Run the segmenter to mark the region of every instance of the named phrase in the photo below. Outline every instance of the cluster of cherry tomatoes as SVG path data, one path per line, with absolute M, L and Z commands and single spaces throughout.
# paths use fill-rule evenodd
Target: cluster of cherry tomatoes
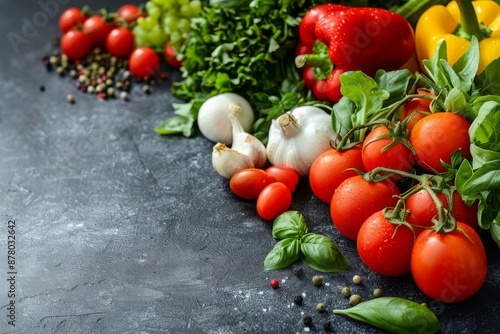
M 82 61 L 95 48 L 105 48 L 109 54 L 121 59 L 128 59 L 129 69 L 138 78 L 152 77 L 158 70 L 160 65 L 160 58 L 156 51 L 149 47 L 135 47 L 135 38 L 131 28 L 136 22 L 138 18 L 147 16 L 136 6 L 129 3 L 120 7 L 114 15 L 102 15 L 98 13 L 87 15 L 82 9 L 74 7 L 64 10 L 59 19 L 59 28 L 62 34 L 60 47 L 62 52 L 72 61 Z M 175 57 L 177 51 L 166 42 L 163 52 L 163 57 L 169 66 L 176 69 L 180 68 L 181 64 Z
M 428 175 L 432 181 L 448 170 L 442 164 L 452 165 L 452 154 L 460 149 L 463 158 L 471 159 L 469 132 L 470 122 L 465 118 L 453 112 L 430 112 L 430 99 L 419 97 L 410 100 L 404 106 L 401 114 L 402 120 L 411 120 L 403 129 L 392 127 L 392 123 L 379 125 L 369 132 L 362 144 L 342 151 L 332 149 L 325 152 L 315 160 L 311 167 L 309 178 L 311 189 L 318 198 L 330 205 L 330 214 L 334 225 L 343 236 L 355 241 L 360 258 L 369 268 L 384 276 L 399 276 L 411 273 L 418 287 L 431 298 L 446 302 L 454 302 L 466 299 L 478 291 L 486 279 L 487 265 L 484 247 L 476 231 L 478 227 L 477 204 L 467 205 L 456 190 L 451 189 L 451 206 L 444 192 L 421 189 L 417 175 Z M 445 232 L 435 228 L 439 216 L 436 197 L 441 204 L 445 215 L 450 215 L 456 220 L 456 228 Z M 381 176 L 391 170 L 400 171 L 376 182 L 365 177 L 371 170 Z M 391 210 L 397 208 L 405 211 L 404 215 L 391 215 Z M 409 185 L 403 181 L 412 175 L 416 176 Z M 419 90 L 420 95 L 433 95 L 429 91 Z

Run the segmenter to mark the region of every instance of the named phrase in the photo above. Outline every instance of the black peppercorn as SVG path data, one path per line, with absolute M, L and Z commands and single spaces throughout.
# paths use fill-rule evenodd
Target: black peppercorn
M 303 324 L 308 327 L 310 327 L 312 323 L 312 317 L 308 315 L 304 317 L 303 320 Z
M 300 295 L 298 295 L 294 297 L 294 303 L 298 305 L 302 305 L 303 303 L 303 297 Z
M 293 269 L 293 271 L 294 275 L 298 277 L 302 276 L 304 272 L 303 271 L 302 267 L 296 266 Z
M 331 322 L 327 320 L 327 322 L 326 320 L 323 324 L 323 329 L 326 331 L 331 331 L 333 328 Z

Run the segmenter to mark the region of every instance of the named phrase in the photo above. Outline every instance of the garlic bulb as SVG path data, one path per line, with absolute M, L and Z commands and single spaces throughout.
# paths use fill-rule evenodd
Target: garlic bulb
M 227 147 L 224 143 L 218 143 L 213 147 L 212 158 L 212 164 L 215 170 L 222 176 L 227 178 L 231 178 L 235 173 L 243 169 L 250 168 L 254 167 L 254 163 L 250 157 L 237 151 Z
M 294 169 L 302 177 L 307 176 L 314 160 L 323 152 L 331 148 L 330 144 L 330 140 L 334 140 L 337 136 L 333 130 L 331 122 L 331 116 L 320 108 L 311 106 L 302 106 L 284 114 L 278 118 L 272 121 L 269 133 L 268 143 L 266 148 L 267 156 L 271 164 L 286 166 Z
M 231 148 L 234 150 L 246 155 L 250 157 L 254 164 L 256 168 L 262 168 L 267 161 L 266 149 L 263 143 L 258 139 L 254 136 L 246 132 L 243 128 L 241 124 L 238 120 L 234 115 L 230 114 L 228 117 L 231 123 L 232 127 L 232 132 L 233 142 Z
M 208 139 L 214 142 L 220 142 L 228 145 L 232 145 L 232 127 L 228 115 L 232 114 L 236 117 L 245 131 L 249 131 L 253 124 L 255 115 L 251 106 L 247 100 L 241 96 L 235 93 L 228 92 L 216 95 L 209 98 L 200 106 L 197 118 L 197 123 L 201 133 Z

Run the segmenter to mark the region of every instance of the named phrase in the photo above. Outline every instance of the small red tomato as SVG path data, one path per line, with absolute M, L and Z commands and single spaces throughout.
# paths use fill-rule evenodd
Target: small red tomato
M 66 33 L 62 37 L 60 46 L 63 53 L 67 56 L 69 60 L 75 61 L 76 60 L 80 60 L 86 57 L 90 52 L 92 48 L 92 44 L 91 40 L 89 36 L 83 32 L 79 30 L 71 30 Z
M 67 9 L 63 12 L 59 18 L 59 27 L 60 31 L 64 34 L 72 29 L 85 22 L 86 18 L 84 14 L 80 8 L 72 7 Z
M 451 161 L 451 154 L 460 148 L 462 156 L 468 159 L 471 159 L 470 146 L 470 138 L 468 132 L 471 123 L 465 118 L 453 112 L 436 112 L 425 117 L 418 121 L 413 128 L 410 135 L 410 142 L 417 154 L 416 161 L 421 167 L 430 172 L 445 172 L 446 168 L 441 163 L 442 160 L 449 165 Z
M 139 47 L 134 50 L 131 54 L 129 58 L 129 68 L 132 73 L 136 76 L 140 78 L 150 77 L 154 75 L 158 70 L 160 63 L 160 58 L 152 48 L 148 47 Z
M 378 167 L 383 167 L 400 171 L 409 172 L 413 167 L 415 160 L 413 153 L 407 146 L 400 141 L 393 145 L 393 138 L 381 138 L 389 133 L 387 126 L 382 124 L 374 128 L 364 139 L 362 147 L 362 161 L 367 171 L 370 171 Z M 390 179 L 395 180 L 401 178 L 401 176 L 397 174 L 393 174 Z
M 112 30 L 108 35 L 106 39 L 106 49 L 110 54 L 119 58 L 128 58 L 134 49 L 135 39 L 133 33 L 129 29 L 121 27 L 117 27 Z
M 143 12 L 139 9 L 141 8 L 131 4 L 127 4 L 122 6 L 117 10 L 117 15 L 119 19 L 123 19 L 128 24 L 130 24 L 136 22 L 139 17 L 146 17 L 147 15 Z
M 267 175 L 268 179 L 268 183 L 281 182 L 285 184 L 290 190 L 293 193 L 296 189 L 299 182 L 299 176 L 297 172 L 293 169 L 285 166 L 271 166 L 264 170 Z
M 267 185 L 261 192 L 258 197 L 256 207 L 257 207 L 257 211 L 260 217 L 266 220 L 272 220 L 274 219 L 284 212 L 290 207 L 292 200 L 292 194 L 289 188 L 284 184 L 280 182 L 276 182 Z
M 110 24 L 106 23 L 105 19 L 99 15 L 93 15 L 86 20 L 83 25 L 83 30 L 91 37 L 92 43 L 94 47 L 100 47 L 104 46 L 108 34 L 113 30 L 114 26 Z
M 270 281 L 270 285 L 273 289 L 277 289 L 279 286 L 279 281 L 275 279 L 273 279 Z
M 487 274 L 487 259 L 485 249 L 480 237 L 469 225 L 457 221 L 457 229 L 451 232 L 438 234 L 433 230 L 425 230 L 416 238 L 411 257 L 411 271 L 414 281 L 421 291 L 431 298 L 447 303 L 459 302 L 467 299 L 474 295 L 484 284 Z
M 420 97 L 422 98 L 413 98 L 408 101 L 403 107 L 400 118 L 402 121 L 411 114 L 415 113 L 410 120 L 407 125 L 407 129 L 411 131 L 416 123 L 421 119 L 431 112 L 430 107 L 432 100 L 426 98 Z M 416 93 L 424 95 L 434 96 L 433 92 L 423 89 L 418 89 Z
M 359 231 L 357 239 L 357 247 L 358 253 L 363 262 L 372 270 L 381 275 L 389 277 L 394 276 L 400 276 L 410 272 L 411 254 L 414 242 L 414 236 L 413 232 L 408 226 L 391 223 L 385 216 L 382 210 L 370 216 L 362 225 Z
M 342 235 L 352 240 L 356 240 L 361 226 L 369 216 L 378 211 L 387 208 L 395 206 L 398 200 L 397 196 L 401 194 L 396 185 L 389 178 L 378 182 L 370 182 L 366 180 L 360 175 L 356 175 L 345 180 L 339 185 L 332 197 L 330 208 L 330 213 L 333 223 Z
M 163 53 L 164 59 L 169 67 L 174 68 L 172 69 L 177 69 L 181 68 L 182 64 L 182 62 L 176 58 L 177 54 L 177 52 L 173 46 L 168 42 L 167 42 L 164 48 L 164 52 Z
M 230 182 L 230 188 L 234 194 L 242 198 L 247 199 L 256 199 L 259 195 L 262 190 L 267 186 L 268 182 L 268 177 L 265 171 L 261 169 L 253 168 L 249 168 L 240 171 L 236 173 L 231 177 Z
M 353 176 L 358 175 L 356 171 L 350 168 L 354 168 L 364 172 L 366 171 L 361 158 L 361 146 L 355 146 L 351 148 L 343 151 L 339 151 L 335 149 L 331 149 L 326 151 L 317 157 L 312 163 L 309 175 L 309 183 L 314 194 L 323 202 L 330 204 L 331 200 L 336 188 L 346 179 Z

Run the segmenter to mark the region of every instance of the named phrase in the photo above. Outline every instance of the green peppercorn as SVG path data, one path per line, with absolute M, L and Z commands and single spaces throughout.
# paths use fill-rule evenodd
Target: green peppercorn
M 350 300 L 350 304 L 354 306 L 360 303 L 362 300 L 362 299 L 360 295 L 353 294 L 355 295 L 351 295 Z
M 323 312 L 326 310 L 326 306 L 325 303 L 318 303 L 316 306 L 316 310 L 319 312 Z
M 344 287 L 341 292 L 343 296 L 347 298 L 351 296 L 351 291 L 349 287 Z
M 361 284 L 362 280 L 361 276 L 357 275 L 354 275 L 352 280 L 354 284 Z
M 373 292 L 374 297 L 376 297 L 377 298 L 382 296 L 383 294 L 381 289 L 380 288 L 376 288 Z
M 422 303 L 421 304 L 421 305 L 428 308 L 428 304 L 424 302 Z
M 110 87 L 109 87 L 106 92 L 108 97 L 113 97 L 115 96 L 115 92 L 114 88 Z
M 312 317 L 308 315 L 307 315 L 303 318 L 303 322 L 306 327 L 310 327 L 312 324 Z
M 323 277 L 317 275 L 312 278 L 313 285 L 314 284 L 316 286 L 321 286 L 323 283 Z

